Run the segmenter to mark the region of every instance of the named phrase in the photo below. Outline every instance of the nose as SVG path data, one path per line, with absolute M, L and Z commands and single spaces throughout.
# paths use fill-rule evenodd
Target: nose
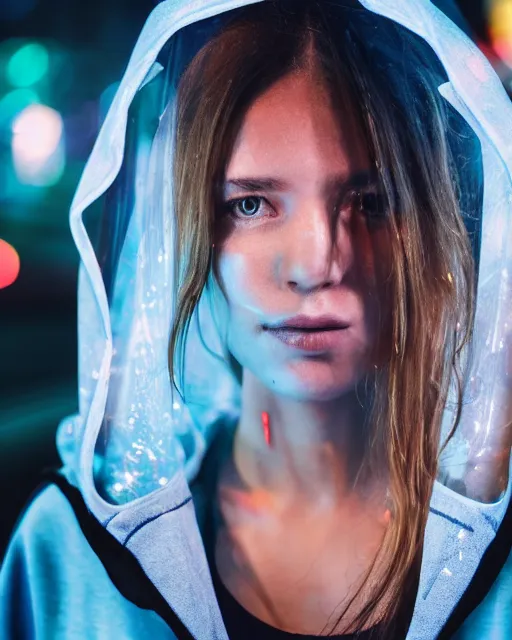
M 283 271 L 283 279 L 289 288 L 302 293 L 310 293 L 314 291 L 338 285 L 341 283 L 352 261 L 353 252 L 350 237 L 350 231 L 343 226 L 323 205 L 311 205 L 304 208 L 301 213 L 293 217 L 293 221 L 288 229 L 284 240 Z

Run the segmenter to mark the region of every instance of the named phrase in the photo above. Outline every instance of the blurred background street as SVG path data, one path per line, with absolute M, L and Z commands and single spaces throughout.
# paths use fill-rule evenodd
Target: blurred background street
M 12 247 L 11 256 L 19 257 L 20 271 L 15 283 L 0 289 L 0 494 L 2 501 L 0 529 L 0 558 L 15 521 L 33 490 L 37 487 L 43 468 L 59 464 L 54 442 L 58 421 L 77 410 L 76 297 L 78 259 L 68 226 L 68 210 L 77 182 L 142 25 L 155 2 L 149 0 L 0 0 L 0 239 Z M 512 95 L 512 0 L 458 0 L 473 35 L 498 72 L 508 92 Z M 0 254 L 0 281 L 9 277 L 6 252 Z
M 81 173 L 101 123 L 144 21 L 154 4 L 151 0 L 15 0 L 0 0 L 0 238 L 13 247 L 19 256 L 20 272 L 14 284 L 0 290 L 0 493 L 2 500 L 0 532 L 0 558 L 20 510 L 39 483 L 42 469 L 59 464 L 54 442 L 56 428 L 61 418 L 77 411 L 77 381 L 76 297 L 78 258 L 68 227 L 68 210 Z

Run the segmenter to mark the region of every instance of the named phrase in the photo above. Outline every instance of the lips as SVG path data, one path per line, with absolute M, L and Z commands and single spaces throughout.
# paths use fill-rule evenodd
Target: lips
M 301 315 L 287 319 L 283 322 L 268 325 L 264 325 L 264 329 L 271 330 L 288 329 L 306 331 L 318 331 L 341 330 L 348 328 L 349 323 L 333 316 L 320 316 L 316 317 Z
M 290 347 L 304 351 L 322 353 L 332 350 L 338 346 L 346 339 L 346 335 L 349 324 L 343 320 L 330 316 L 315 317 L 305 316 L 296 316 L 276 325 L 263 327 L 269 334 Z

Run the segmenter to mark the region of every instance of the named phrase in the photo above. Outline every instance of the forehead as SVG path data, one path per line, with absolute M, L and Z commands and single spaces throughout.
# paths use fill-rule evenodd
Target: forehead
M 287 75 L 273 85 L 254 102 L 248 110 L 242 123 L 227 169 L 226 178 L 234 177 L 238 174 L 257 175 L 257 171 L 264 169 L 266 174 L 286 178 L 286 174 L 293 173 L 311 177 L 323 173 L 351 174 L 369 168 L 369 156 L 364 137 L 353 109 L 348 98 L 346 107 L 334 109 L 327 89 L 306 71 Z

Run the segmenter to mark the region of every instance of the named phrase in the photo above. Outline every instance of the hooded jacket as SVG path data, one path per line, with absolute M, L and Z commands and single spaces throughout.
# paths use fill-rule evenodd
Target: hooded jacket
M 172 288 L 174 225 L 162 212 L 172 210 L 172 185 L 156 192 L 152 187 L 157 170 L 172 175 L 173 126 L 176 67 L 184 66 L 229 11 L 254 3 L 249 0 L 167 0 L 154 8 L 145 25 L 81 179 L 70 212 L 70 226 L 81 260 L 79 295 L 79 414 L 63 421 L 57 435 L 63 467 L 34 498 L 15 530 L 0 576 L 0 636 L 4 638 L 187 638 L 224 640 L 228 638 L 212 584 L 204 546 L 205 517 L 215 460 L 240 411 L 240 388 L 222 360 L 223 346 L 209 298 L 203 296 L 194 314 L 186 344 L 186 394 L 179 395 L 169 380 L 167 346 L 176 296 Z M 512 632 L 511 614 L 500 618 L 500 607 L 510 607 L 510 579 L 499 573 L 510 548 L 510 483 L 505 483 L 498 501 L 485 504 L 455 491 L 458 483 L 470 466 L 471 453 L 486 450 L 505 428 L 497 417 L 507 398 L 506 371 L 498 357 L 509 344 L 507 318 L 511 308 L 508 270 L 512 265 L 511 207 L 512 203 L 512 108 L 496 74 L 471 40 L 430 0 L 359 0 L 364 10 L 390 18 L 427 41 L 444 67 L 447 80 L 438 90 L 473 130 L 481 144 L 484 182 L 480 243 L 477 309 L 475 325 L 476 362 L 483 385 L 468 401 L 463 418 L 473 426 L 451 442 L 440 479 L 435 483 L 426 530 L 420 580 L 407 640 L 431 640 L 459 633 L 461 638 L 508 638 Z M 192 24 L 204 24 L 189 41 L 172 39 L 181 30 Z M 91 205 L 103 198 L 104 215 L 98 220 Z M 459 628 L 473 609 L 472 620 Z

